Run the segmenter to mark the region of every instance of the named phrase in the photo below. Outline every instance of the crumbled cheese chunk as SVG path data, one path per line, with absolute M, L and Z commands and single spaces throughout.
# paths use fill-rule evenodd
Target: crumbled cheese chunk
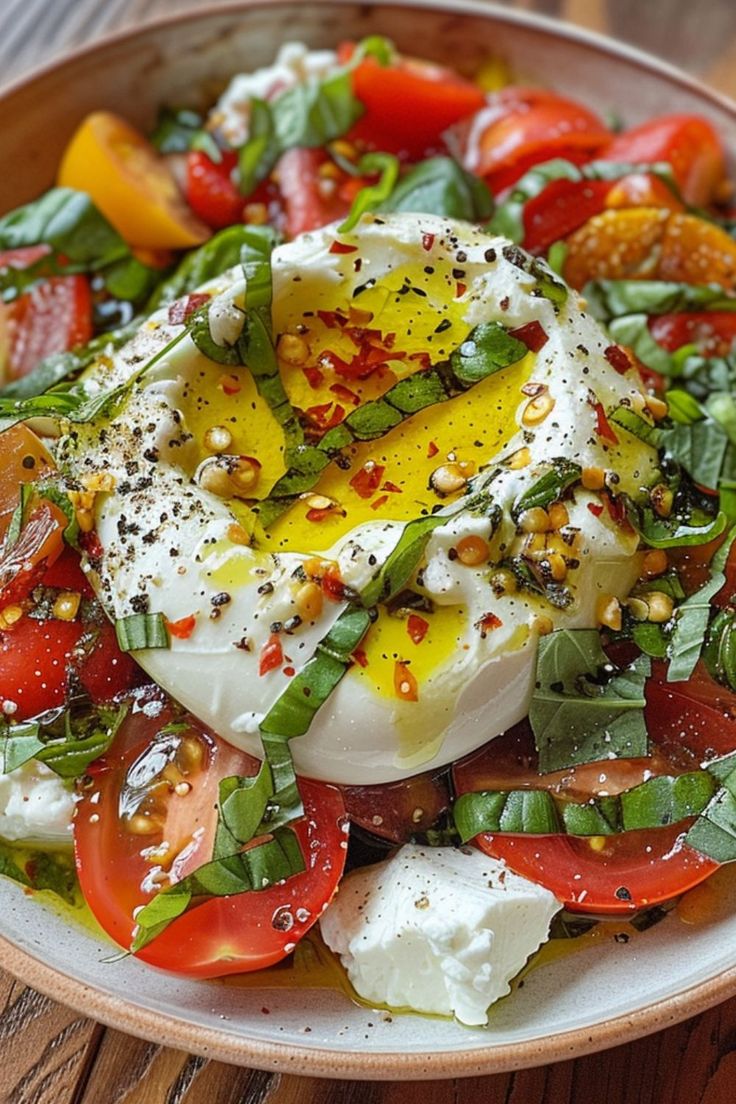
M 530 956 L 548 937 L 549 923 L 561 906 L 551 892 L 511 872 L 505 864 L 474 849 L 433 848 L 407 844 L 386 862 L 358 870 L 344 880 L 336 898 L 320 919 L 321 931 L 328 946 L 339 955 L 358 994 L 368 1000 L 427 1013 L 450 1014 L 469 1026 L 486 1024 L 488 1006 L 509 992 L 509 983 Z
M 42 763 L 31 761 L 7 774 L 0 774 L 0 838 L 11 841 L 63 843 L 72 844 L 72 816 L 74 805 L 74 797 L 72 787 Z

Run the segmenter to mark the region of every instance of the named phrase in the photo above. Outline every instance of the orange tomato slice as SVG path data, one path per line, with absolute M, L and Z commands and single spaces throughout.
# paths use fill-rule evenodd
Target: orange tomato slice
M 165 161 L 142 135 L 122 118 L 110 112 L 95 112 L 85 118 L 73 136 L 63 156 L 58 175 L 59 185 L 84 191 L 130 245 L 139 249 L 156 250 L 189 248 L 200 244 L 210 236 L 210 230 L 197 219 L 185 202 Z
M 736 242 L 721 228 L 697 216 L 651 207 L 612 209 L 593 217 L 567 239 L 568 250 L 564 267 L 564 276 L 573 287 L 582 288 L 589 279 L 656 279 L 700 284 L 716 283 L 728 290 L 736 289 Z

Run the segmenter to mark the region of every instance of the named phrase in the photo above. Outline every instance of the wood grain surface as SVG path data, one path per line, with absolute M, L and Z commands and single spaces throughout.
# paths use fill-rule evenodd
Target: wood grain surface
M 0 1104 L 467 1104 L 732 1104 L 736 1099 L 736 1000 L 654 1036 L 603 1053 L 539 1069 L 475 1079 L 413 1083 L 345 1082 L 293 1077 L 231 1067 L 137 1040 L 87 1020 L 0 973 Z M 520 0 L 515 6 L 540 11 L 628 40 L 698 74 L 724 93 L 736 95 L 736 5 L 733 0 L 538 0 Z M 136 25 L 166 14 L 204 6 L 197 0 L 0 0 L 0 79 L 4 83 L 71 47 L 123 26 Z

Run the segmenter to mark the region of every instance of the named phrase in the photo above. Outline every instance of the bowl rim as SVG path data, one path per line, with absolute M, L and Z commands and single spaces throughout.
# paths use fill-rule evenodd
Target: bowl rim
M 406 1052 L 399 1051 L 353 1052 L 341 1048 L 311 1047 L 276 1041 L 266 1041 L 192 1023 L 176 1015 L 129 1003 L 123 996 L 101 991 L 56 969 L 0 933 L 0 966 L 27 985 L 75 1010 L 108 1026 L 160 1044 L 231 1064 L 313 1077 L 382 1080 L 422 1080 L 493 1074 L 551 1063 L 589 1054 L 651 1034 L 703 1012 L 736 993 L 736 964 L 715 977 L 691 985 L 677 993 L 599 1023 L 530 1040 L 461 1049 Z M 509 8 L 488 0 L 371 0 L 360 7 L 377 9 L 395 7 L 485 18 L 513 27 L 530 28 L 616 58 L 678 86 L 736 118 L 736 103 L 691 75 L 637 47 L 536 12 Z M 173 26 L 211 18 L 237 18 L 246 11 L 281 7 L 295 0 L 222 0 L 213 4 L 163 16 L 107 34 L 63 53 L 0 87 L 0 103 L 51 74 L 122 43 L 128 43 Z M 354 7 L 357 0 L 310 0 L 312 8 Z

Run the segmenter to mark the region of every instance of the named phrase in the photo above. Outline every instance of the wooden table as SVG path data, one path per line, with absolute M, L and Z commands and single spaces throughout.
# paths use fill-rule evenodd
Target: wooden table
M 649 1038 L 593 1056 L 540 1069 L 479 1079 L 407 1084 L 333 1082 L 234 1068 L 143 1042 L 80 1017 L 0 973 L 0 1104 L 279 1104 L 498 1104 L 732 1104 L 736 1096 L 736 998 L 695 1019 Z M 701 75 L 719 89 L 736 97 L 736 8 L 733 0 L 608 0 L 519 0 L 518 7 L 539 10 L 629 40 Z M 66 48 L 111 30 L 199 5 L 197 0 L 0 0 L 0 79 L 9 80 Z

